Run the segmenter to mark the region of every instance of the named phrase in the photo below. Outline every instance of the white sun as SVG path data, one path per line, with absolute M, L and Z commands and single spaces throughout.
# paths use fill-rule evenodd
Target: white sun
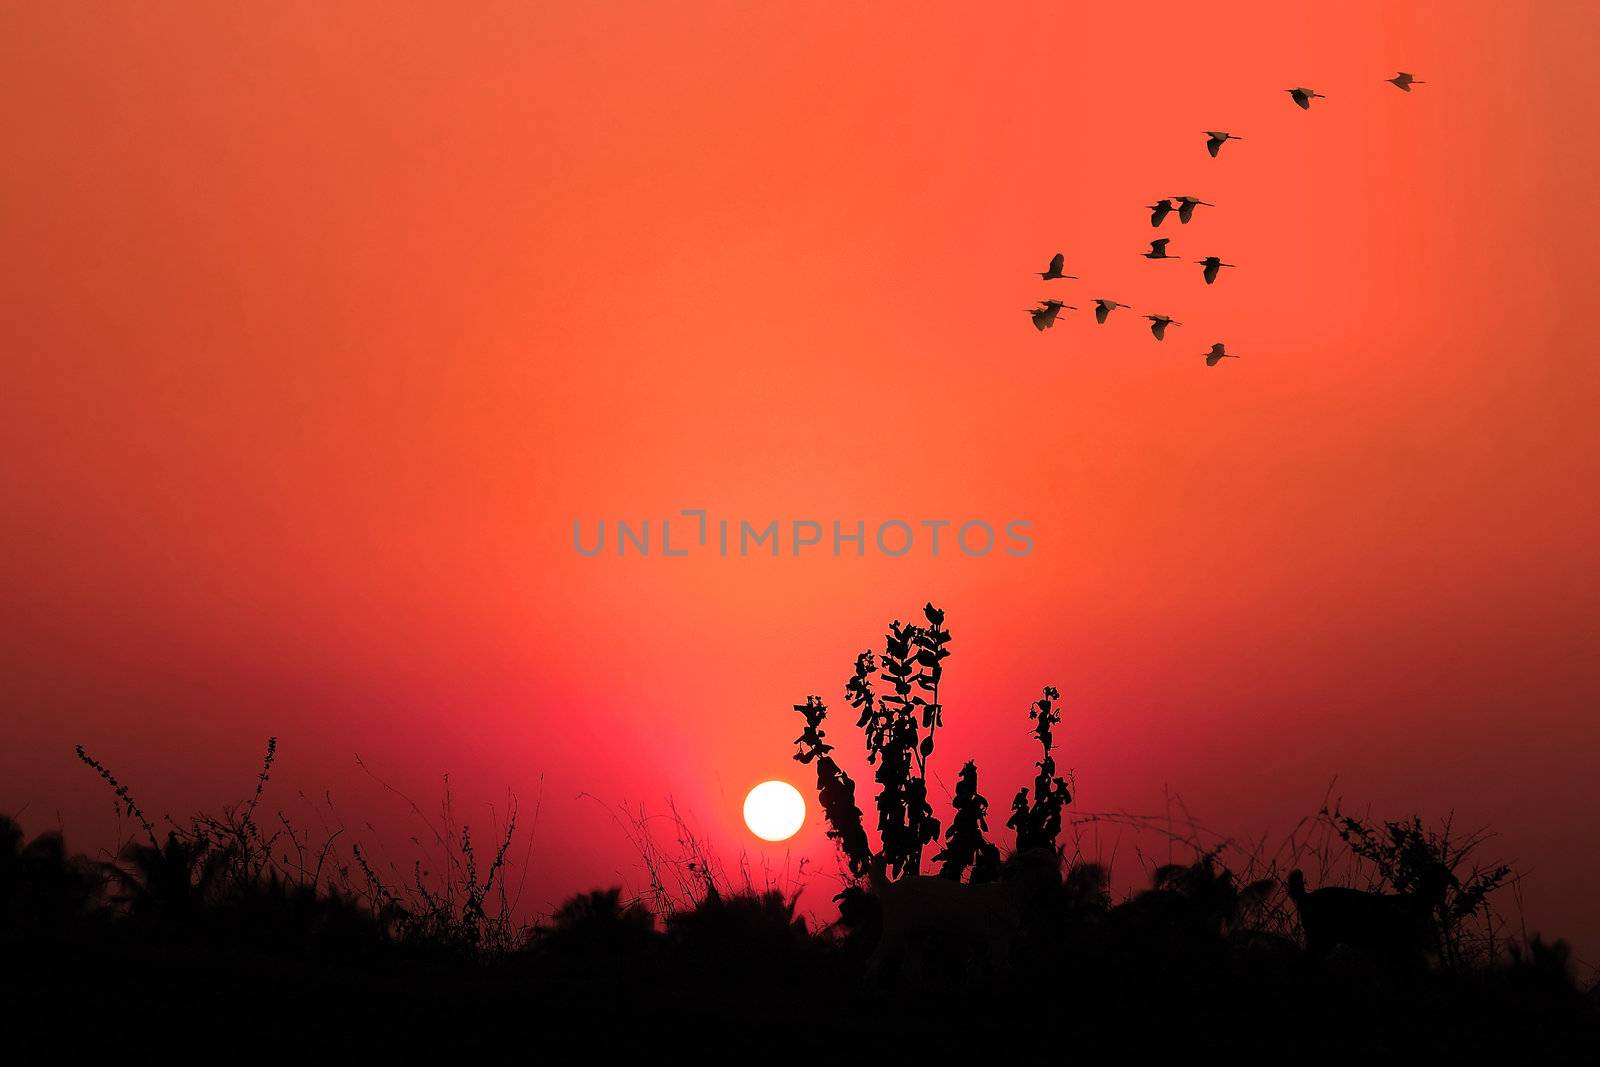
M 805 816 L 805 803 L 800 793 L 789 783 L 779 780 L 769 780 L 756 785 L 746 796 L 743 807 L 743 816 L 748 827 L 758 838 L 774 842 L 786 840 L 794 835 L 802 826 Z

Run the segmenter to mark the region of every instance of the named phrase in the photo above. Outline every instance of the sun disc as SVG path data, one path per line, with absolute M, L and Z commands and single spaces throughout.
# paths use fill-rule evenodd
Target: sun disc
M 759 838 L 772 842 L 783 841 L 793 836 L 802 827 L 805 816 L 805 802 L 798 790 L 788 783 L 780 780 L 770 780 L 761 783 L 750 790 L 744 801 L 743 812 L 747 827 Z

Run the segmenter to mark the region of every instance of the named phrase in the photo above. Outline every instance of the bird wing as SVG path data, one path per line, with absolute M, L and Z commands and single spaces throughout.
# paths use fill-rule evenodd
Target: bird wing
M 1049 273 L 1060 273 L 1064 265 L 1064 254 L 1059 252 L 1050 260 L 1049 269 Z

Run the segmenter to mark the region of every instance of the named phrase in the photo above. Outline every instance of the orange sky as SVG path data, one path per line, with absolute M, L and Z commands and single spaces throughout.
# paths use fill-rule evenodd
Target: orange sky
M 1047 681 L 1067 698 L 1063 748 L 1086 808 L 1155 808 L 1166 783 L 1211 825 L 1264 833 L 1314 809 L 1333 775 L 1349 799 L 1497 826 L 1500 851 L 1527 866 L 1530 918 L 1600 956 L 1595 807 L 1596 369 L 1581 310 L 1595 305 L 1597 13 L 1591 4 L 1347 5 L 787 5 L 765 4 L 378 5 L 10 4 L 0 10 L 0 287 L 3 672 L 0 804 L 91 841 L 110 833 L 106 802 L 70 753 L 83 740 L 160 812 L 246 790 L 262 737 L 281 735 L 281 780 L 378 819 L 388 801 L 353 767 L 352 752 L 423 798 L 447 771 L 474 811 L 507 788 L 545 798 L 534 856 L 539 900 L 634 873 L 628 846 L 584 790 L 611 802 L 679 800 L 726 850 L 772 856 L 737 827 L 739 798 L 758 779 L 809 773 L 788 760 L 806 693 L 837 701 L 853 655 L 929 598 L 946 608 L 955 637 L 939 763 L 946 783 L 971 754 L 997 810 L 1030 770 L 1025 707 Z M 570 523 L 661 518 L 693 506 L 736 520 L 1030 519 L 1037 548 L 1027 557 L 578 558 Z M 1153 198 L 1191 192 L 1219 205 L 1164 231 L 1185 261 L 1214 252 L 1240 265 L 1207 290 L 1193 265 L 1141 261 Z M 1081 311 L 1040 335 L 1021 312 L 1052 289 L 1033 276 L 1058 248 L 1081 281 L 1052 283 L 1078 305 L 1106 295 L 1137 306 L 1096 328 Z M 1157 345 L 1136 316 L 1149 309 L 1185 322 Z M 1209 160 L 1200 131 L 1221 127 L 1246 137 Z M 1280 90 L 1300 83 L 1329 97 L 1301 113 Z M 1218 339 L 1244 357 L 1207 371 L 1199 355 Z M 1407 97 L 1381 81 L 1403 67 L 1429 82 Z M 841 713 L 833 737 L 853 757 L 858 742 Z M 811 824 L 797 851 L 829 855 Z

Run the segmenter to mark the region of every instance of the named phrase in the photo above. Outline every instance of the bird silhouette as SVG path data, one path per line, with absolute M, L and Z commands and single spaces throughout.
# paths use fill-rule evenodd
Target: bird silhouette
M 1226 352 L 1225 347 L 1223 343 L 1218 342 L 1212 345 L 1210 350 L 1205 357 L 1207 367 L 1215 366 L 1223 358 L 1241 358 L 1236 355 Z
M 1223 131 L 1206 131 L 1208 139 L 1205 145 L 1211 157 L 1215 158 L 1223 144 L 1229 140 L 1243 139 L 1239 136 Z
M 1205 283 L 1209 285 L 1214 284 L 1221 267 L 1234 267 L 1235 265 L 1222 262 L 1218 256 L 1210 256 L 1194 262 L 1204 266 L 1203 274 Z
M 1076 280 L 1076 276 L 1067 275 L 1063 274 L 1064 260 L 1064 254 L 1059 252 L 1052 257 L 1047 271 L 1040 273 L 1041 278 L 1045 280 L 1069 279 Z
M 1286 90 L 1284 91 L 1290 94 L 1296 104 L 1302 109 L 1309 110 L 1311 99 L 1326 98 L 1312 89 L 1301 87 Z
M 1132 307 L 1114 300 L 1096 298 L 1095 320 L 1099 324 L 1104 324 L 1112 311 L 1118 308 L 1130 308 Z
M 1385 80 L 1402 90 L 1409 93 L 1413 84 L 1426 84 L 1426 82 L 1415 79 L 1412 74 L 1404 72 L 1399 72 L 1395 77 Z
M 1178 205 L 1178 212 L 1180 224 L 1186 224 L 1190 222 L 1197 206 L 1216 206 L 1195 197 L 1183 196 L 1172 198 Z
M 1060 311 L 1064 309 L 1073 310 L 1077 309 L 1058 300 L 1047 300 L 1041 302 L 1040 307 L 1028 311 L 1032 318 L 1033 324 L 1038 331 L 1043 331 L 1053 326 Z
M 1152 228 L 1162 226 L 1167 216 L 1174 210 L 1174 205 L 1168 200 L 1163 199 L 1149 206 L 1152 212 L 1151 219 Z
M 1182 322 L 1178 322 L 1165 315 L 1147 315 L 1143 317 L 1151 321 L 1151 332 L 1159 342 L 1164 340 L 1166 328 L 1170 325 L 1182 326 Z
M 1153 240 L 1150 244 L 1150 251 L 1140 254 L 1144 257 L 1150 259 L 1166 259 L 1177 258 L 1167 254 L 1166 247 L 1171 239 L 1164 238 Z

